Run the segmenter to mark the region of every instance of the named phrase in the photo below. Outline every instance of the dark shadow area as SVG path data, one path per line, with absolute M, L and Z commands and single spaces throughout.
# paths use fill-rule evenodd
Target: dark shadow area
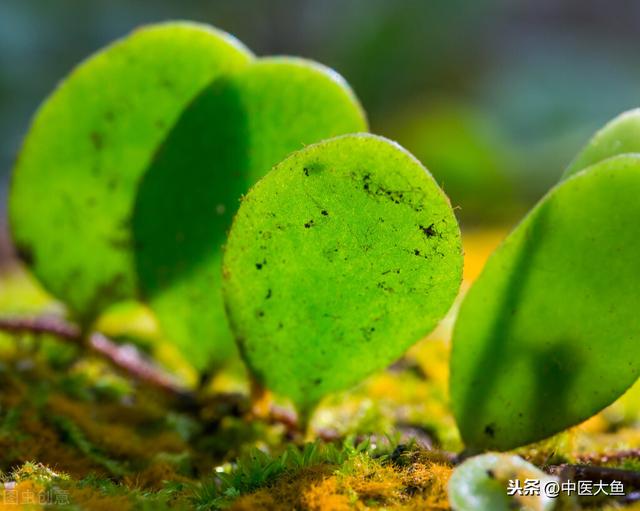
M 551 342 L 537 353 L 533 360 L 531 371 L 534 371 L 536 388 L 533 393 L 535 400 L 530 406 L 530 417 L 536 418 L 547 417 L 554 417 L 557 410 L 565 418 L 567 411 L 572 409 L 571 401 L 573 397 L 571 392 L 578 370 L 583 365 L 584 357 L 575 348 L 575 344 L 566 339 L 559 339 Z M 529 438 L 534 440 L 539 437 L 548 437 L 561 431 L 564 427 L 556 427 L 559 423 L 556 419 L 543 421 L 533 422 L 524 425 L 529 427 Z
M 527 287 L 532 261 L 548 223 L 548 215 L 543 204 L 541 209 L 529 227 L 509 276 L 509 283 L 503 295 L 502 302 L 498 308 L 489 336 L 490 342 L 484 343 L 485 349 L 476 361 L 475 368 L 469 381 L 473 387 L 473 392 L 468 392 L 462 407 L 462 413 L 458 419 L 460 424 L 475 424 L 479 417 L 483 417 L 486 405 L 488 399 L 495 395 L 495 387 L 499 374 L 510 369 L 503 364 L 504 357 L 495 355 L 502 352 L 512 343 L 522 341 L 511 336 L 511 329 L 517 314 L 517 305 Z M 480 425 L 473 429 L 482 429 L 484 435 L 491 439 L 496 436 L 496 425 L 491 423 Z
M 244 171 L 247 165 L 247 118 L 234 85 L 228 79 L 220 79 L 205 89 L 184 112 L 158 151 L 140 186 L 134 210 L 133 231 L 136 248 L 136 263 L 138 275 L 145 295 L 149 297 L 182 277 L 221 247 L 234 214 L 239 205 L 239 199 L 248 186 Z

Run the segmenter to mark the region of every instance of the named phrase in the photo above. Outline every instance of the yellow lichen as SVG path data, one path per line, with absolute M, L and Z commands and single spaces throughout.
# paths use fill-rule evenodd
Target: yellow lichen
M 235 511 L 262 509 L 273 511 L 296 509 L 311 511 L 329 510 L 333 511 L 354 510 L 363 511 L 382 508 L 388 510 L 421 510 L 425 509 L 442 510 L 448 509 L 447 484 L 452 471 L 451 465 L 439 456 L 423 451 L 412 451 L 398 464 L 373 458 L 365 454 L 354 454 L 342 466 L 318 465 L 292 473 L 285 473 L 269 486 L 239 497 L 230 508 Z
M 324 478 L 317 483 L 311 484 L 302 494 L 301 502 L 304 508 L 310 511 L 322 511 L 326 510 L 341 511 L 347 511 L 352 509 L 348 496 L 338 493 L 338 482 L 335 476 Z

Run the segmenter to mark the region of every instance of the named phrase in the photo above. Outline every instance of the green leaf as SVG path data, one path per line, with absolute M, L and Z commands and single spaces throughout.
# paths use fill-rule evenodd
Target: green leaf
M 571 163 L 562 175 L 564 179 L 594 164 L 611 157 L 627 153 L 640 153 L 640 109 L 634 109 L 620 115 L 611 121 L 598 131 Z
M 206 26 L 190 23 L 167 23 L 143 28 L 97 53 L 77 67 L 43 104 L 32 123 L 14 172 L 10 200 L 10 217 L 14 239 L 22 255 L 48 289 L 66 302 L 84 324 L 90 323 L 105 306 L 135 294 L 133 255 L 129 225 L 138 181 L 156 149 L 186 105 L 213 79 L 246 65 L 251 58 L 249 52 L 230 36 Z
M 305 416 L 326 393 L 352 386 L 371 373 L 392 363 L 411 345 L 433 329 L 452 304 L 460 284 L 462 263 L 459 229 L 447 198 L 421 164 L 397 144 L 373 135 L 361 134 L 338 137 L 307 147 L 284 160 L 252 188 L 243 201 L 230 232 L 224 259 L 224 295 L 231 323 L 245 359 L 255 376 L 267 387 L 291 398 Z
M 640 215 L 640 156 L 626 155 L 608 159 L 573 176 L 551 190 L 495 252 L 463 302 L 454 331 L 452 358 L 451 388 L 454 412 L 464 441 L 470 448 L 492 448 L 504 450 L 542 439 L 585 420 L 617 399 L 640 376 L 640 295 L 638 291 L 640 239 L 632 224 Z
M 291 58 L 265 58 L 257 61 L 235 76 L 219 80 L 202 92 L 184 113 L 168 137 L 141 185 L 134 218 L 134 230 L 141 287 L 167 336 L 178 345 L 198 369 L 224 362 L 236 349 L 226 319 L 221 292 L 221 268 L 222 246 L 242 194 L 274 165 L 290 153 L 308 144 L 337 135 L 367 129 L 362 109 L 347 84 L 334 72 L 313 62 Z
M 453 511 L 510 511 L 516 509 L 547 511 L 555 510 L 558 493 L 553 489 L 560 490 L 558 478 L 549 475 L 517 456 L 493 453 L 471 457 L 453 470 L 448 486 L 449 501 Z M 524 489 L 520 494 L 508 495 L 509 481 L 513 481 L 523 489 L 527 480 L 539 481 L 536 488 L 540 490 L 538 496 L 533 493 L 525 495 Z

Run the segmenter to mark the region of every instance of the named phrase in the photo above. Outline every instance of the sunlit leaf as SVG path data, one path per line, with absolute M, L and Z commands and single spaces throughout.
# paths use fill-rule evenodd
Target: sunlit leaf
M 507 449 L 544 438 L 586 419 L 618 398 L 640 376 L 640 296 L 637 285 L 640 274 L 640 237 L 631 223 L 640 216 L 640 156 L 626 155 L 608 159 L 566 180 L 549 192 L 495 252 L 463 302 L 454 332 L 451 385 L 454 412 L 464 441 L 469 447 Z
M 353 385 L 371 373 L 392 363 L 412 344 L 433 329 L 451 305 L 460 284 L 462 262 L 459 230 L 448 199 L 418 161 L 396 144 L 376 136 L 362 134 L 339 137 L 307 147 L 281 162 L 245 196 L 230 233 L 224 260 L 224 292 L 230 319 L 245 359 L 258 380 L 271 389 L 292 399 L 304 415 L 327 393 Z
M 209 27 L 190 23 L 168 23 L 140 29 L 96 54 L 76 68 L 45 102 L 36 115 L 15 168 L 10 199 L 10 217 L 14 239 L 23 257 L 48 289 L 67 303 L 83 323 L 90 323 L 107 304 L 134 295 L 135 285 L 132 246 L 129 226 L 137 185 L 154 152 L 186 105 L 213 79 L 247 64 L 250 58 L 249 52 L 234 39 Z
M 274 165 L 290 153 L 310 143 L 341 134 L 366 130 L 366 121 L 360 105 L 345 82 L 334 72 L 313 62 L 291 58 L 265 58 L 257 61 L 238 74 L 219 80 L 202 92 L 184 113 L 166 140 L 141 185 L 134 220 L 138 268 L 142 290 L 158 317 L 165 334 L 177 344 L 198 369 L 223 362 L 236 350 L 226 319 L 221 293 L 221 269 L 222 245 L 242 194 Z

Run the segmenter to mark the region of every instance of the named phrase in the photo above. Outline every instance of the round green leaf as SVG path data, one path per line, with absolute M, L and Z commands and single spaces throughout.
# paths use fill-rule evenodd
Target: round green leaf
M 249 52 L 230 36 L 206 26 L 190 23 L 168 23 L 143 28 L 99 52 L 76 68 L 45 102 L 36 115 L 15 168 L 10 199 L 10 217 L 14 239 L 22 255 L 48 289 L 66 302 L 83 323 L 90 322 L 106 306 L 115 301 L 131 297 L 135 290 L 134 268 L 129 224 L 139 179 L 156 149 L 186 105 L 213 79 L 246 65 L 250 58 Z
M 138 271 L 143 292 L 157 316 L 166 335 L 179 346 L 190 361 L 199 369 L 224 362 L 236 348 L 227 323 L 221 293 L 221 269 L 222 247 L 241 195 L 274 165 L 290 153 L 311 143 L 340 134 L 366 130 L 366 122 L 362 109 L 347 84 L 334 72 L 313 62 L 291 58 L 267 58 L 258 60 L 234 76 L 218 80 L 200 94 L 183 114 L 169 135 L 141 184 L 134 219 Z
M 451 388 L 454 411 L 463 439 L 469 447 L 505 450 L 544 438 L 586 419 L 611 403 L 640 376 L 640 296 L 637 285 L 640 274 L 640 238 L 630 225 L 640 214 L 640 156 L 626 155 L 608 159 L 573 176 L 550 191 L 495 252 L 463 302 L 454 332 L 452 358 Z
M 460 232 L 447 198 L 421 164 L 400 146 L 383 138 L 365 134 L 340 136 L 308 147 L 290 156 L 259 181 L 243 200 L 230 233 L 224 258 L 224 294 L 230 320 L 244 357 L 256 378 L 269 388 L 292 399 L 304 415 L 327 393 L 348 387 L 396 360 L 407 348 L 434 328 L 453 302 L 460 284 L 462 264 Z
M 611 121 L 598 131 L 567 168 L 564 173 L 563 178 L 570 176 L 589 166 L 611 157 L 627 153 L 640 153 L 640 109 L 634 109 L 620 115 Z

